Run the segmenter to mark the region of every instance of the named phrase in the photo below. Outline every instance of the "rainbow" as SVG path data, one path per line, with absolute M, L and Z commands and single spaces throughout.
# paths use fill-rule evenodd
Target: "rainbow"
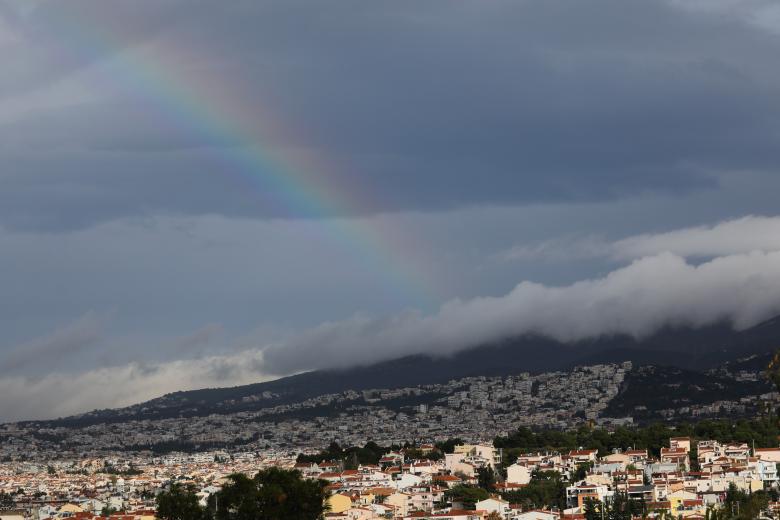
M 121 50 L 97 66 L 105 68 L 105 76 L 112 86 L 134 96 L 140 96 L 158 112 L 175 124 L 195 132 L 219 151 L 215 170 L 222 174 L 241 176 L 266 204 L 274 204 L 274 213 L 295 218 L 317 218 L 324 236 L 347 250 L 391 291 L 404 298 L 413 297 L 405 304 L 424 307 L 434 304 L 433 273 L 422 266 L 434 263 L 418 260 L 427 256 L 427 248 L 406 229 L 399 229 L 380 217 L 343 218 L 350 215 L 368 215 L 377 206 L 369 190 L 341 185 L 335 172 L 350 167 L 327 157 L 313 157 L 310 153 L 274 145 L 272 135 L 297 135 L 289 120 L 271 111 L 270 95 L 261 92 L 255 96 L 258 102 L 248 110 L 238 102 L 241 96 L 231 96 L 235 86 L 224 83 L 214 74 L 205 76 L 192 69 L 184 69 L 181 64 L 197 63 L 198 56 L 189 55 L 182 49 L 160 45 L 158 41 L 154 49 L 139 46 Z M 74 12 L 60 12 L 60 21 L 73 28 L 68 34 L 78 53 L 79 45 L 118 47 L 98 20 L 74 19 Z

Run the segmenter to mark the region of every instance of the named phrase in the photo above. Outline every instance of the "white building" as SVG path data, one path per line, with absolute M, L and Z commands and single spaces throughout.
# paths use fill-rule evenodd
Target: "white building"
M 506 483 L 525 485 L 531 482 L 531 475 L 532 471 L 526 466 L 515 463 L 507 467 L 507 476 Z

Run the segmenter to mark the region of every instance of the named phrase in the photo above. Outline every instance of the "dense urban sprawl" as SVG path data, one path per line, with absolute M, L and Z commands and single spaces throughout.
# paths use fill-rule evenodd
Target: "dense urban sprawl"
M 0 425 L 0 519 L 92 518 L 102 514 L 128 520 L 156 517 L 157 497 L 177 483 L 191 489 L 205 508 L 235 473 L 252 475 L 265 468 L 295 469 L 305 478 L 327 481 L 327 518 L 342 520 L 417 519 L 472 520 L 490 518 L 531 520 L 559 518 L 588 519 L 600 517 L 603 507 L 620 507 L 630 519 L 635 512 L 658 518 L 665 514 L 695 519 L 742 503 L 734 496 L 759 498 L 760 514 L 774 515 L 780 447 L 763 437 L 757 448 L 744 440 L 673 437 L 657 448 L 636 448 L 614 438 L 636 427 L 631 417 L 605 417 L 604 412 L 620 390 L 632 363 L 581 366 L 569 371 L 499 377 L 474 377 L 409 388 L 354 391 L 319 396 L 305 401 L 248 412 L 202 417 L 118 422 L 77 427 L 41 427 L 37 422 Z M 545 440 L 546 446 L 514 442 L 529 430 L 561 431 L 596 429 L 616 441 L 566 450 Z M 776 393 L 751 397 L 769 408 L 775 405 Z M 318 415 L 323 409 L 337 404 L 337 414 Z M 363 450 L 341 451 L 339 446 L 362 446 L 371 441 Z

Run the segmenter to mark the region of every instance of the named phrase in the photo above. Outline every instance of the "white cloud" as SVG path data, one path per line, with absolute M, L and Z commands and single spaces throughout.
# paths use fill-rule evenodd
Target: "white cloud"
M 527 333 L 543 334 L 565 342 L 608 334 L 646 335 L 665 325 L 701 326 L 728 319 L 736 328 L 745 328 L 780 312 L 780 252 L 756 252 L 723 256 L 698 265 L 688 264 L 683 257 L 668 252 L 642 258 L 601 278 L 580 281 L 567 286 L 553 287 L 523 281 L 505 296 L 476 298 L 466 301 L 454 300 L 443 305 L 438 313 L 428 316 L 413 311 L 379 319 L 362 316 L 339 322 L 326 323 L 302 334 L 289 342 L 268 348 L 265 352 L 266 365 L 277 372 L 358 364 L 417 353 L 446 354 L 477 345 Z
M 617 241 L 607 249 L 614 258 L 621 259 L 632 259 L 668 251 L 684 257 L 698 256 L 709 257 L 754 251 L 780 251 L 780 217 L 747 216 L 739 219 L 725 221 L 712 226 L 703 226 L 687 228 L 664 233 L 638 235 Z
M 669 0 L 671 5 L 685 10 L 734 17 L 773 33 L 780 33 L 780 8 L 775 0 Z
M 66 416 L 94 409 L 125 406 L 151 399 L 170 392 L 198 388 L 255 383 L 271 378 L 261 372 L 262 354 L 256 351 L 248 351 L 228 356 L 216 356 L 148 365 L 134 363 L 124 366 L 95 369 L 79 374 L 52 373 L 40 379 L 33 379 L 20 376 L 0 377 L 0 416 L 7 420 L 39 419 Z
M 604 276 L 585 279 L 568 285 L 554 286 L 524 281 L 504 296 L 449 300 L 431 315 L 412 310 L 382 317 L 359 314 L 344 320 L 327 322 L 295 333 L 276 334 L 272 344 L 260 334 L 233 340 L 233 348 L 243 349 L 231 355 L 213 355 L 199 359 L 141 364 L 86 370 L 79 374 L 51 373 L 38 379 L 17 375 L 0 376 L 0 418 L 21 418 L 61 416 L 96 408 L 129 405 L 176 390 L 243 384 L 270 378 L 269 374 L 286 374 L 311 369 L 356 365 L 418 353 L 445 355 L 474 346 L 532 332 L 565 341 L 612 334 L 647 335 L 665 325 L 703 326 L 727 319 L 735 328 L 745 328 L 780 313 L 780 218 L 747 217 L 706 227 L 694 227 L 662 233 L 638 235 L 614 242 L 603 242 L 610 257 L 632 260 Z M 189 335 L 175 338 L 174 347 L 199 347 L 215 340 L 223 342 L 221 325 L 208 325 Z M 73 341 L 53 341 L 57 338 L 83 337 L 75 332 L 89 327 L 69 327 L 33 343 L 32 350 L 60 352 L 59 344 L 74 345 Z M 699 257 L 712 257 L 701 263 Z M 685 259 L 697 256 L 696 262 Z
M 541 259 L 562 261 L 574 259 L 597 258 L 608 258 L 621 261 L 632 260 L 669 251 L 682 257 L 711 257 L 755 251 L 780 251 L 780 217 L 746 216 L 738 219 L 727 220 L 711 226 L 699 226 L 658 233 L 646 233 L 632 236 L 614 241 L 608 241 L 604 237 L 595 235 L 575 236 L 566 236 L 541 242 L 517 245 L 498 254 L 497 258 L 508 261 Z
M 535 243 L 516 245 L 505 251 L 500 252 L 496 257 L 498 260 L 505 261 L 534 260 L 539 259 L 558 261 L 566 261 L 575 258 L 600 258 L 608 255 L 610 245 L 603 237 L 592 235 L 581 236 L 567 236 Z

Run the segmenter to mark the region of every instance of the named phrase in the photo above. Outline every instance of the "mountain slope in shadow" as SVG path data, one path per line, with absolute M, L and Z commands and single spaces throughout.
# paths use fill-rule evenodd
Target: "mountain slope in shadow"
M 131 420 L 195 416 L 253 410 L 299 401 L 324 394 L 380 388 L 395 388 L 440 383 L 453 379 L 475 376 L 503 376 L 525 372 L 537 373 L 545 371 L 566 370 L 578 365 L 631 361 L 639 365 L 667 366 L 691 370 L 704 370 L 750 358 L 761 362 L 780 345 L 780 316 L 745 330 L 736 332 L 726 323 L 696 329 L 687 327 L 665 328 L 648 337 L 640 339 L 621 335 L 600 337 L 568 344 L 540 336 L 528 335 L 465 350 L 446 357 L 415 355 L 369 365 L 337 370 L 319 370 L 250 385 L 176 392 L 127 408 L 96 411 L 81 415 L 47 422 L 56 425 L 80 425 Z

